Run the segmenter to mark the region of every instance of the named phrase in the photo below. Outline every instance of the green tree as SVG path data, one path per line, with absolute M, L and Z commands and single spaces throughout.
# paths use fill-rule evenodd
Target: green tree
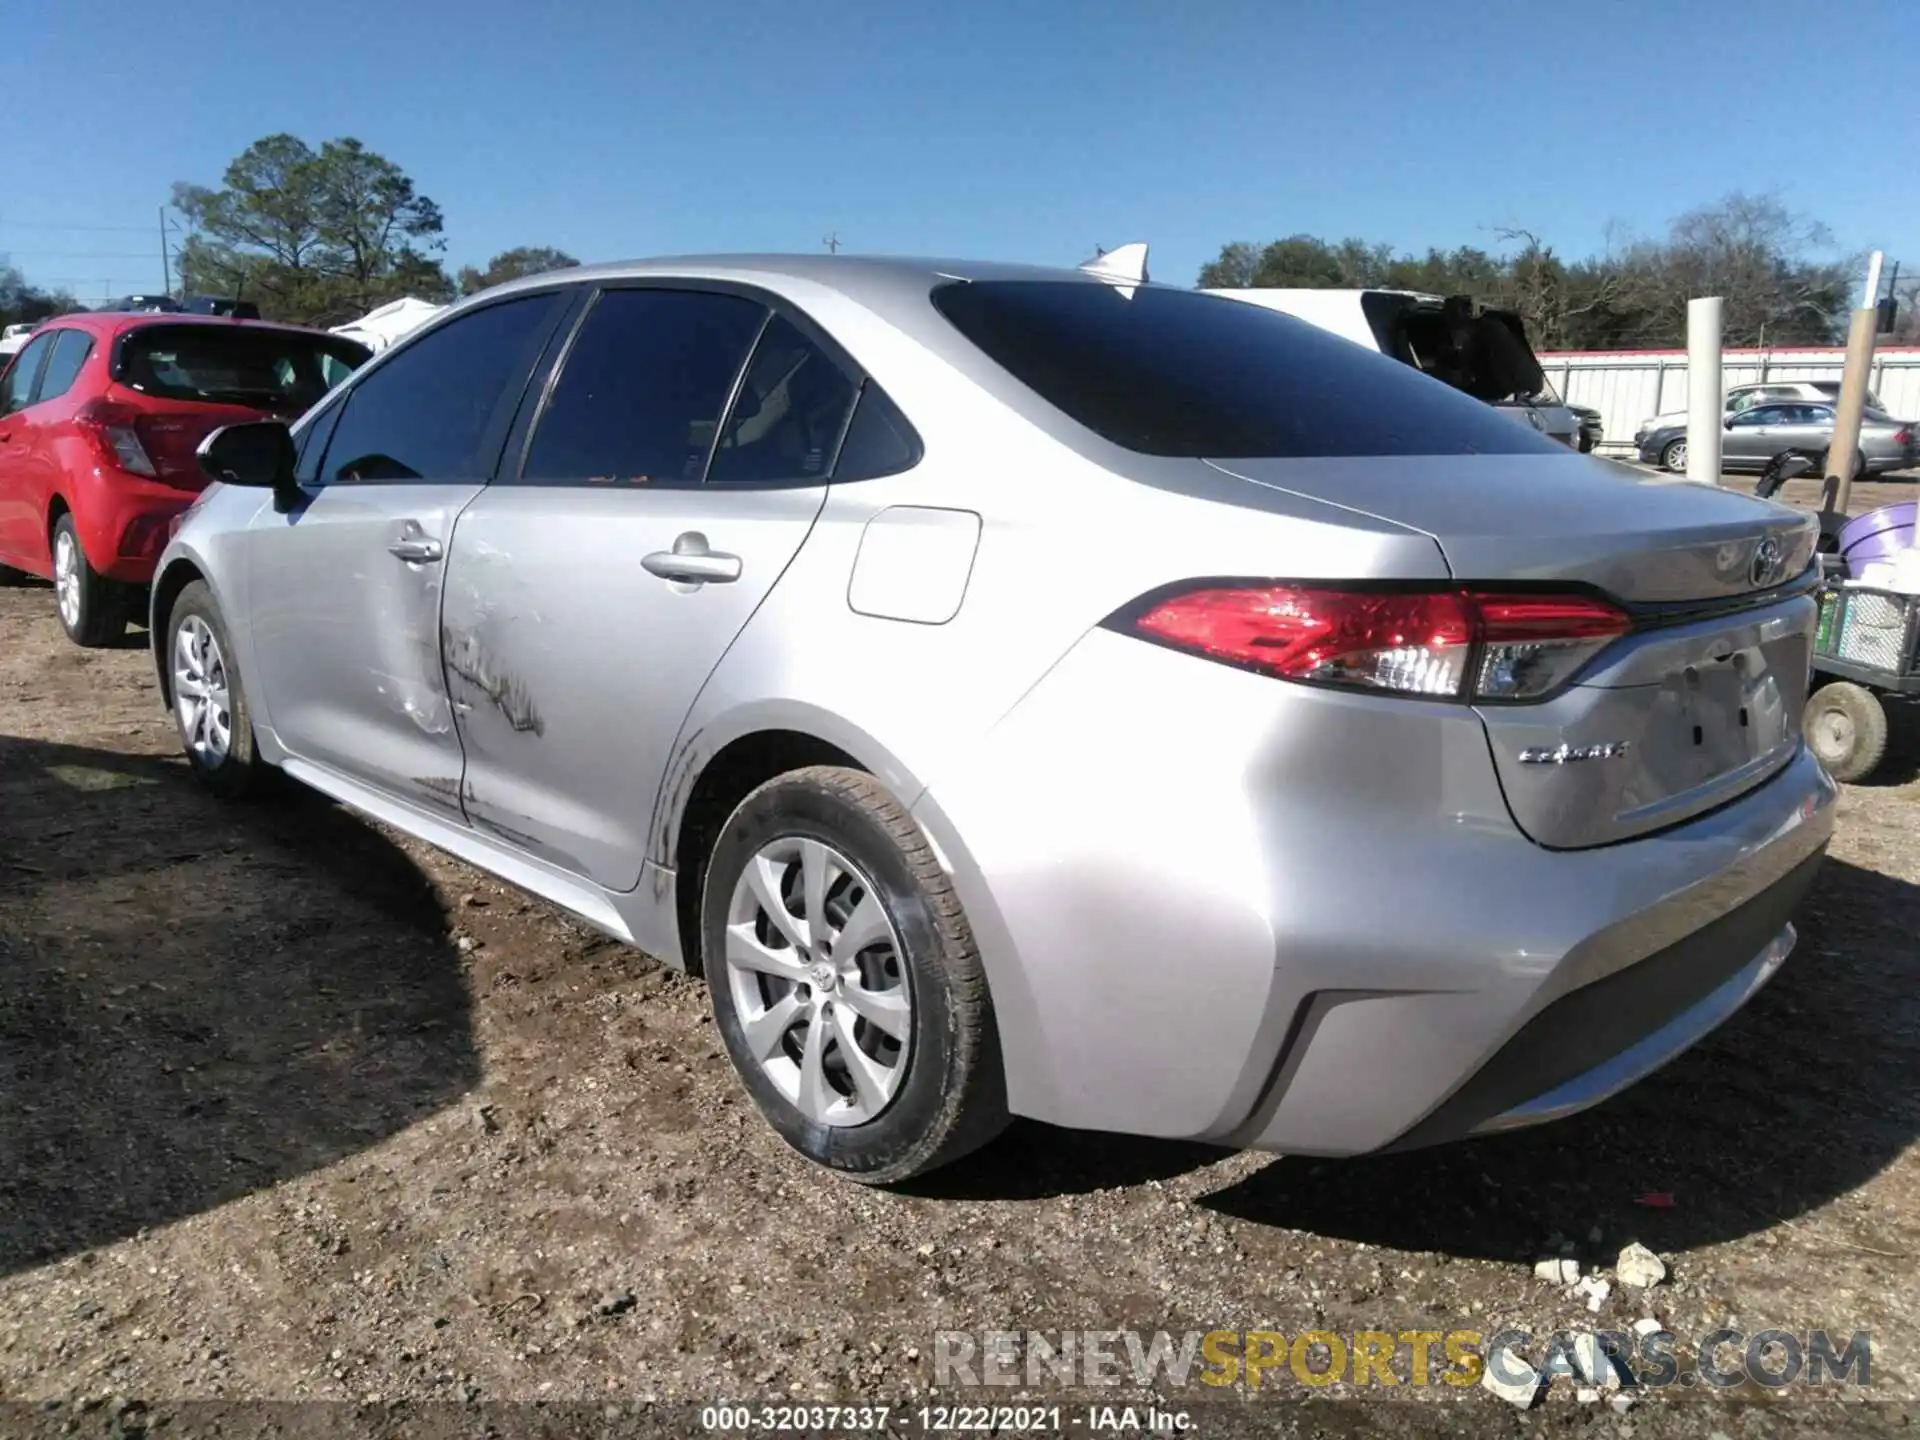
M 514 247 L 494 255 L 483 270 L 468 266 L 460 269 L 457 286 L 462 295 L 470 295 L 517 278 L 557 270 L 577 267 L 580 261 L 555 247 Z
M 11 264 L 0 262 L 0 327 L 18 323 L 29 323 L 82 308 L 70 293 L 57 290 L 43 290 L 27 282 L 21 272 Z
M 1725 341 L 1730 345 L 1832 344 L 1843 330 L 1854 260 L 1831 255 L 1831 238 L 1820 224 L 1790 211 L 1776 198 L 1736 193 L 1676 218 L 1664 238 L 1632 240 L 1594 256 L 1568 261 L 1539 233 L 1521 228 L 1496 232 L 1506 254 L 1465 246 L 1417 255 L 1351 238 L 1333 243 L 1303 233 L 1263 245 L 1234 241 L 1200 271 L 1201 287 L 1381 287 L 1469 297 L 1478 303 L 1513 310 L 1521 316 L 1537 349 L 1671 348 L 1685 343 L 1686 300 L 1715 293 L 1725 298 Z
M 242 296 L 256 301 L 268 317 L 303 323 L 336 324 L 407 293 L 438 301 L 452 298 L 453 287 L 436 255 L 444 249 L 442 212 L 396 164 L 351 138 L 325 142 L 317 152 L 296 136 L 279 133 L 254 142 L 226 168 L 220 188 L 176 183 L 173 204 L 191 229 L 178 254 L 182 291 Z

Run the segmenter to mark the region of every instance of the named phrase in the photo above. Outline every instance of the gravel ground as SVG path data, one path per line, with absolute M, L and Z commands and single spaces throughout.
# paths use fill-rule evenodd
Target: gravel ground
M 873 1192 L 826 1177 L 786 1150 L 743 1098 L 710 1025 L 703 989 L 461 865 L 308 795 L 225 809 L 191 784 L 142 648 L 83 653 L 61 638 L 45 588 L 0 590 L 0 1403 L 0 1433 L 535 1433 L 526 1400 L 590 1402 L 539 1433 L 641 1433 L 633 1402 L 830 1399 L 896 1406 L 1013 1400 L 1026 1391 L 934 1390 L 936 1330 L 1330 1330 L 1622 1328 L 1651 1315 L 1684 1339 L 1720 1326 L 1873 1333 L 1872 1385 L 1843 1407 L 1805 1387 L 1649 1393 L 1623 1417 L 1561 1381 L 1527 1414 L 1476 1388 L 1422 1390 L 1422 1402 L 1337 1401 L 1347 1390 L 1160 1388 L 1166 1409 L 1212 1400 L 1195 1433 L 1560 1433 L 1775 1435 L 1900 1428 L 1920 1384 L 1915 1342 L 1916 933 L 1920 931 L 1920 747 L 1904 731 L 1881 783 L 1847 791 L 1835 851 L 1803 918 L 1801 950 L 1750 1008 L 1682 1060 L 1600 1110 L 1544 1130 L 1407 1156 L 1333 1164 L 1018 1125 L 990 1150 L 905 1191 Z M 1645 1293 L 1614 1282 L 1599 1311 L 1533 1272 L 1543 1255 L 1608 1269 L 1629 1240 L 1664 1256 L 1670 1280 Z M 699 1431 L 697 1410 L 659 1408 L 647 1434 Z M 359 1403 L 224 1412 L 195 1405 L 260 1400 Z M 1114 1403 L 1150 1394 L 1054 1388 L 1043 1398 Z

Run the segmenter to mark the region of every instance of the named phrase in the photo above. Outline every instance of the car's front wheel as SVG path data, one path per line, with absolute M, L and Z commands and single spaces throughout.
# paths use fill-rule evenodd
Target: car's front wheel
M 93 649 L 114 644 L 125 634 L 128 616 L 123 588 L 94 570 L 86 556 L 71 514 L 62 514 L 56 521 L 51 532 L 52 565 L 57 609 L 63 627 L 73 643 Z
M 1685 474 L 1687 466 L 1687 447 L 1685 439 L 1677 439 L 1668 443 L 1660 452 L 1659 459 L 1661 466 L 1670 473 Z
M 982 964 L 957 897 L 915 820 L 872 776 L 841 767 L 812 767 L 781 776 L 751 792 L 728 820 L 707 868 L 702 905 L 702 955 L 716 1024 L 731 1058 L 762 1113 L 791 1146 L 823 1165 L 863 1183 L 893 1183 L 949 1163 L 995 1137 L 1008 1121 L 998 1037 Z
M 169 699 L 187 757 L 196 774 L 218 794 L 236 799 L 255 788 L 266 766 L 257 757 L 248 709 L 229 633 L 208 585 L 196 580 L 181 589 L 167 620 L 167 655 Z

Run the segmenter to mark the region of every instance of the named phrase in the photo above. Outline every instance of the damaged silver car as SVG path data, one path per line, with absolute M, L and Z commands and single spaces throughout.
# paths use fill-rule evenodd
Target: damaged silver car
M 535 276 L 461 302 L 367 365 L 295 426 L 230 426 L 200 448 L 215 478 L 167 548 L 151 597 L 155 662 L 191 764 L 212 788 L 236 796 L 276 770 L 482 868 L 707 981 L 718 1034 L 761 1112 L 804 1155 L 863 1182 L 895 1181 L 966 1154 L 1018 1114 L 1062 1125 L 1337 1156 L 1432 1143 L 1556 1119 L 1612 1095 L 1706 1035 L 1776 973 L 1831 830 L 1835 790 L 1800 739 L 1815 608 L 1812 519 L 1768 503 L 1591 460 L 1415 368 L 1270 309 L 1150 283 L 1109 257 L 1081 270 L 821 256 L 656 261 Z

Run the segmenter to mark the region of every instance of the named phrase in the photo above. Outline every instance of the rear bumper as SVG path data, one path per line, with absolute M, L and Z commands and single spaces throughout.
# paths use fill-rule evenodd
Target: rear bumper
M 1546 851 L 1516 830 L 1498 786 L 1484 729 L 1466 708 L 1310 690 L 1099 632 L 1082 641 L 953 774 L 937 776 L 914 810 L 945 857 L 981 947 L 1001 1027 L 1013 1108 L 1050 1123 L 1330 1155 L 1354 1154 L 1553 1118 L 1604 1098 L 1696 1039 L 1757 987 L 1730 985 L 1781 935 L 1831 836 L 1835 787 L 1803 749 L 1772 779 L 1707 816 L 1645 838 L 1584 851 Z
M 171 521 L 191 505 L 197 494 L 101 465 L 81 476 L 71 506 L 81 544 L 93 569 L 111 579 L 131 585 L 151 582 L 159 558 L 169 541 Z

